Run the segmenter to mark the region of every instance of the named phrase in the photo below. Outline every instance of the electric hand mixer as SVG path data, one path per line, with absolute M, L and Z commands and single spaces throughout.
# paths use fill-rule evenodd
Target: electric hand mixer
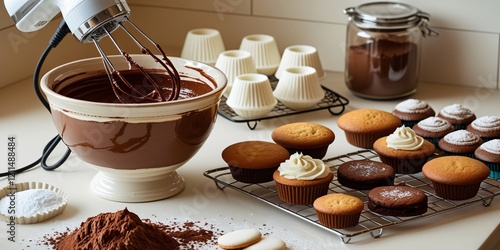
M 5 6 L 8 12 L 15 22 L 18 29 L 24 32 L 31 32 L 42 28 L 60 12 L 73 35 L 82 43 L 94 43 L 101 57 L 114 92 L 120 102 L 157 102 L 174 100 L 178 98 L 180 90 L 180 78 L 178 73 L 159 45 L 150 38 L 129 19 L 130 9 L 127 3 L 123 0 L 5 0 Z M 119 28 L 123 29 L 140 49 L 142 53 L 149 55 L 166 70 L 172 81 L 172 91 L 166 96 L 167 91 L 161 90 L 166 86 L 159 86 L 155 80 L 122 49 L 111 33 Z M 140 71 L 148 83 L 153 86 L 153 90 L 148 92 L 141 91 L 126 79 L 113 65 L 99 43 L 100 38 L 109 37 L 120 53 L 129 63 L 130 68 L 134 68 Z M 132 27 L 158 50 L 162 58 L 159 58 L 147 48 L 124 26 L 127 22 Z

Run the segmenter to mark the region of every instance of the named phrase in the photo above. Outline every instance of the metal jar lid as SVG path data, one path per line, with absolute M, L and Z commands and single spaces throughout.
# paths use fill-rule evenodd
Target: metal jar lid
M 410 5 L 397 2 L 373 2 L 360 5 L 356 7 L 351 7 L 344 10 L 344 12 L 359 28 L 368 29 L 385 29 L 389 30 L 394 29 L 405 29 L 417 26 L 423 26 L 427 29 L 427 22 L 431 16 Z

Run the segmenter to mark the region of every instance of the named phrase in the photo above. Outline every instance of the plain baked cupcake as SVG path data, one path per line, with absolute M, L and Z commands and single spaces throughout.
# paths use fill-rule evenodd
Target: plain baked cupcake
M 468 108 L 459 104 L 453 104 L 447 106 L 440 110 L 440 111 L 437 116 L 446 120 L 450 122 L 455 128 L 455 130 L 466 129 L 466 128 L 472 121 L 476 119 L 476 116 L 473 111 L 472 111 Z
M 480 136 L 483 141 L 484 142 L 488 141 L 492 139 L 500 139 L 500 117 L 498 116 L 483 116 L 476 119 L 470 124 L 467 126 L 466 130 L 476 134 Z
M 374 212 L 382 215 L 406 217 L 407 216 L 414 216 L 426 213 L 428 208 L 428 197 L 423 191 L 417 188 L 408 186 L 386 186 L 382 187 L 378 187 L 371 190 L 368 194 L 368 208 Z
M 280 199 L 289 204 L 304 205 L 312 205 L 315 199 L 323 195 L 327 194 L 330 183 L 333 179 L 333 174 L 329 172 L 329 167 L 325 165 L 323 161 L 319 159 L 313 159 L 312 157 L 298 153 L 293 153 L 288 160 L 280 164 L 279 168 L 274 172 L 273 177 L 276 184 L 277 191 Z
M 483 142 L 481 138 L 477 135 L 473 133 L 466 130 L 457 130 L 444 136 L 438 143 L 439 147 L 445 155 L 458 155 L 470 157 L 474 157 L 474 152 Z
M 413 129 L 403 126 L 396 129 L 391 135 L 380 138 L 373 145 L 374 151 L 378 154 L 381 161 L 393 167 L 398 174 L 411 174 L 421 172 L 422 167 L 430 157 L 434 155 L 435 147 L 432 143 L 415 134 Z
M 475 158 L 481 161 L 487 165 L 490 169 L 490 177 L 496 179 L 500 179 L 500 139 L 495 139 L 482 143 L 475 151 Z
M 478 160 L 469 157 L 461 156 L 443 156 L 431 160 L 425 164 L 422 170 L 424 176 L 432 182 L 437 195 L 445 199 L 456 200 L 464 200 L 472 198 L 478 193 L 481 182 L 487 178 L 490 172 L 490 170 L 485 164 Z
M 439 117 L 429 117 L 419 122 L 411 128 L 415 131 L 415 133 L 418 135 L 434 144 L 435 147 L 438 147 L 438 143 L 440 139 L 444 137 L 445 135 L 454 131 L 454 126 L 447 121 Z
M 355 226 L 359 223 L 359 219 L 364 206 L 363 202 L 358 198 L 350 195 L 338 193 L 333 193 L 322 196 L 318 198 L 314 201 L 313 206 L 315 210 L 318 217 L 319 222 L 323 225 L 330 228 L 346 228 Z
M 343 186 L 359 190 L 368 190 L 380 186 L 387 186 L 394 185 L 395 171 L 393 167 L 378 161 L 364 160 L 352 160 L 341 164 L 337 169 L 337 181 Z
M 289 152 L 291 154 L 298 152 L 316 159 L 322 159 L 326 154 L 329 146 L 335 139 L 335 135 L 332 130 L 322 125 L 309 122 L 297 122 L 280 126 L 273 131 L 271 136 L 274 142 L 286 148 Z
M 271 181 L 273 180 L 273 174 L 282 162 L 288 159 L 290 155 L 286 149 L 281 146 L 271 142 L 261 141 L 245 141 L 230 145 L 222 151 L 222 158 L 229 166 L 233 178 L 239 181 L 247 183 L 259 183 Z
M 408 99 L 397 104 L 392 112 L 396 116 L 401 119 L 402 123 L 407 127 L 413 127 L 417 123 L 422 120 L 429 117 L 435 116 L 435 110 L 431 107 L 424 101 L 416 99 Z
M 375 141 L 381 137 L 391 134 L 394 130 L 402 125 L 402 123 L 400 119 L 394 115 L 388 112 L 374 109 L 359 109 L 346 113 L 339 117 L 337 124 L 344 132 L 348 143 L 355 146 L 363 148 L 372 148 Z

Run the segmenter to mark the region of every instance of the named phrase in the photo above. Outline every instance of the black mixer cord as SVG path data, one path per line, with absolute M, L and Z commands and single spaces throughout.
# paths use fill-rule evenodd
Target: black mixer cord
M 34 89 L 37 96 L 46 109 L 50 112 L 50 106 L 40 89 L 39 85 L 39 81 L 40 71 L 45 60 L 50 51 L 58 45 L 62 41 L 65 36 L 71 32 L 66 23 L 63 19 L 58 28 L 52 37 L 47 48 L 45 50 L 41 56 L 35 68 L 33 79 Z M 18 174 L 30 169 L 40 164 L 43 169 L 50 171 L 54 170 L 61 166 L 64 163 L 71 153 L 71 150 L 68 148 L 62 157 L 55 163 L 51 165 L 47 165 L 47 160 L 51 153 L 57 146 L 61 140 L 61 136 L 57 135 L 49 141 L 42 151 L 42 155 L 39 159 L 32 163 L 24 167 L 13 170 L 8 172 L 0 173 L 0 177 Z

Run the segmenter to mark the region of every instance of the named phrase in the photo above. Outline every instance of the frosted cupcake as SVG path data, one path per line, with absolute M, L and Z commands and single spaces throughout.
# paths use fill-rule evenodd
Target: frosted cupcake
M 333 174 L 329 172 L 329 167 L 325 165 L 323 161 L 318 159 L 313 159 L 312 157 L 299 153 L 295 153 L 290 156 L 290 158 L 281 164 L 278 169 L 274 172 L 273 177 L 276 184 L 277 191 L 280 199 L 289 204 L 304 205 L 312 205 L 315 199 L 328 193 L 329 185 L 333 178 Z
M 413 127 L 415 124 L 424 119 L 435 115 L 435 111 L 424 101 L 416 99 L 408 99 L 397 104 L 392 112 L 396 116 L 401 119 L 402 123 L 407 127 Z
M 476 119 L 470 124 L 467 126 L 467 130 L 480 136 L 484 143 L 485 142 L 494 139 L 500 139 L 500 117 L 498 116 L 483 116 Z
M 500 179 L 500 139 L 495 139 L 482 143 L 475 151 L 475 157 L 479 160 L 486 164 L 490 169 L 489 177 L 496 179 Z
M 452 155 L 465 156 L 474 158 L 474 152 L 483 142 L 481 138 L 477 135 L 473 133 L 466 130 L 458 130 L 445 135 L 438 143 L 439 147 L 445 155 Z
M 439 112 L 437 116 L 450 122 L 455 128 L 455 130 L 466 129 L 466 128 L 472 121 L 476 119 L 476 117 L 474 113 L 468 108 L 459 104 L 453 104 L 445 107 Z
M 378 154 L 380 159 L 382 162 L 391 166 L 395 169 L 396 173 L 403 174 L 411 174 L 421 172 L 422 167 L 435 152 L 435 146 L 430 142 L 415 134 L 413 130 L 403 125 L 395 130 L 392 134 L 378 139 L 373 146 L 374 151 Z
M 454 131 L 453 125 L 447 121 L 439 117 L 433 117 L 429 117 L 419 122 L 412 127 L 416 134 L 420 136 L 434 144 L 434 146 L 438 147 L 438 141 L 442 138 L 447 134 Z

